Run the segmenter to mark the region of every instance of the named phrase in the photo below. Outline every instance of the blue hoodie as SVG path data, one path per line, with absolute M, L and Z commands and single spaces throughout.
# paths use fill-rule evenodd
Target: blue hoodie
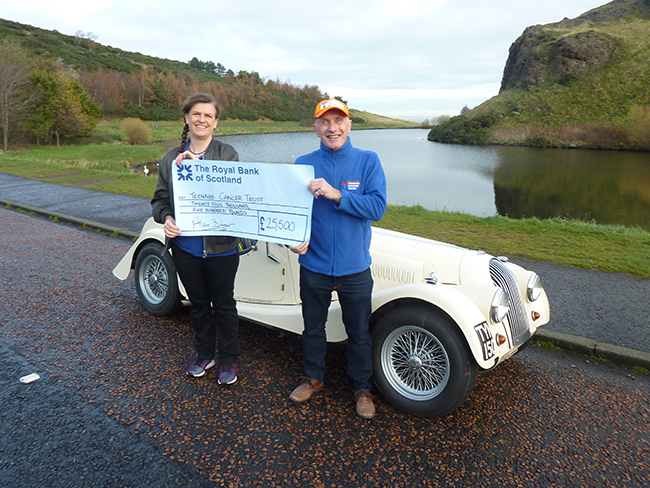
M 346 142 L 338 151 L 333 151 L 320 142 L 320 149 L 298 158 L 295 163 L 314 166 L 315 178 L 323 178 L 333 187 L 341 191 L 341 199 L 339 204 L 322 196 L 314 200 L 312 213 L 311 234 L 308 251 L 298 259 L 300 264 L 311 271 L 331 276 L 345 276 L 364 271 L 372 264 L 369 252 L 371 237 L 371 221 L 380 221 L 386 211 L 386 179 L 378 156 L 374 152 L 353 148 L 349 136 Z

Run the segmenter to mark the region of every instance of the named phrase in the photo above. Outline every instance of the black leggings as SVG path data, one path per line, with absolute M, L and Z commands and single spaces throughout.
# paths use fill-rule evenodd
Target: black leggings
M 173 257 L 180 278 L 191 302 L 191 319 L 195 334 L 194 347 L 200 360 L 215 358 L 216 341 L 218 340 L 219 364 L 235 364 L 239 355 L 238 332 L 238 316 L 234 294 L 234 283 L 240 256 L 236 253 L 227 256 L 203 258 L 194 256 L 174 245 L 172 240 Z M 212 314 L 214 309 L 214 321 Z

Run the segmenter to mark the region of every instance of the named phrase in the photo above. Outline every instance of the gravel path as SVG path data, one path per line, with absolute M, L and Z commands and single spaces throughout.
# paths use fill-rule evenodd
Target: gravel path
M 110 272 L 129 246 L 128 242 L 0 208 L 0 247 L 5 255 L 0 262 L 0 386 L 0 485 L 20 487 L 145 486 L 239 486 L 394 487 L 430 486 L 471 487 L 511 486 L 650 487 L 650 377 L 609 364 L 597 364 L 577 356 L 532 347 L 493 371 L 480 375 L 475 391 L 461 408 L 444 418 L 426 420 L 406 416 L 377 397 L 378 417 L 364 422 L 354 415 L 353 400 L 344 368 L 344 346 L 332 345 L 328 354 L 329 373 L 324 390 L 304 405 L 293 405 L 287 397 L 301 372 L 301 346 L 297 336 L 242 323 L 240 381 L 231 387 L 217 387 L 214 369 L 201 379 L 187 378 L 183 372 L 192 355 L 191 330 L 186 310 L 167 318 L 150 317 L 138 304 L 132 281 L 118 282 Z M 30 384 L 19 383 L 19 377 L 35 372 L 42 378 Z

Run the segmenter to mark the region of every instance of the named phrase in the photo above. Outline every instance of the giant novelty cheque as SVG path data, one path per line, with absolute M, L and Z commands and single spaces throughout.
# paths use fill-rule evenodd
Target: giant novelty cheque
M 182 165 L 173 167 L 173 187 L 176 223 L 184 235 L 228 235 L 292 245 L 309 241 L 313 196 L 308 189 L 308 184 L 314 177 L 313 167 L 304 165 L 241 162 L 235 161 L 184 160 Z

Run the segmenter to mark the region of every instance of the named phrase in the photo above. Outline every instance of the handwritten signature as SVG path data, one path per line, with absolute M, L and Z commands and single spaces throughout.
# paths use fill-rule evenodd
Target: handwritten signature
M 210 221 L 204 222 L 201 218 L 197 217 L 192 221 L 192 225 L 194 229 L 206 229 L 222 231 L 227 231 L 236 224 L 230 223 L 218 221 L 213 219 Z

